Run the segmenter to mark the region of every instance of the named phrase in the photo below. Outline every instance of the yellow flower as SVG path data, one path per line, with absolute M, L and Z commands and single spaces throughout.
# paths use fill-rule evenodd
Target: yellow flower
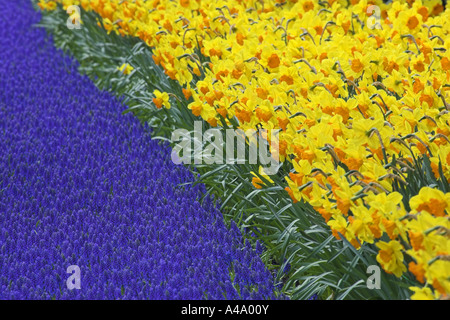
M 411 209 L 419 212 L 423 210 L 437 217 L 442 217 L 447 214 L 445 212 L 450 206 L 450 193 L 445 194 L 439 190 L 427 187 L 423 187 L 420 191 L 418 195 L 411 198 L 410 203 Z
M 167 92 L 160 92 L 159 90 L 155 90 L 153 93 L 155 96 L 155 98 L 153 98 L 153 102 L 159 110 L 163 106 L 164 106 L 168 109 L 170 109 L 171 105 L 170 107 L 169 97 L 170 98 Z
M 394 240 L 388 243 L 383 241 L 379 241 L 376 245 L 380 250 L 376 258 L 376 259 L 381 265 L 386 272 L 394 274 L 397 277 L 399 277 L 406 271 L 406 267 L 403 261 L 403 255 L 402 253 L 403 247 L 398 241 Z
M 54 1 L 43 0 L 39 0 L 39 3 L 37 4 L 41 10 L 53 11 L 54 10 L 57 8 L 57 3 Z
M 127 75 L 131 73 L 134 69 L 132 66 L 127 63 L 122 64 L 120 67 L 119 67 L 116 69 L 122 72 L 123 74 Z
M 113 24 L 109 18 L 105 18 L 102 20 L 102 24 L 99 22 L 97 22 L 97 24 L 100 28 L 101 27 L 103 23 L 103 26 L 109 35 L 113 30 L 117 35 L 118 31 L 118 26 L 117 24 Z
M 255 188 L 259 189 L 263 188 L 261 187 L 267 184 L 259 177 L 260 176 L 264 177 L 263 178 L 271 183 L 275 182 L 265 173 L 265 172 L 263 167 L 261 166 L 259 167 L 259 176 L 253 172 L 252 170 L 251 174 L 255 177 L 252 178 L 252 184 L 253 184 Z
M 354 217 L 349 217 L 350 224 L 348 228 L 351 232 L 353 234 L 361 241 L 372 243 L 374 242 L 374 235 L 371 227 L 374 223 L 373 215 L 369 214 L 369 210 L 361 205 L 355 213 Z
M 446 261 L 439 259 L 432 263 L 428 267 L 426 276 L 428 280 L 432 285 L 435 290 L 435 292 L 441 295 L 445 295 L 450 293 L 450 278 L 449 280 L 450 275 L 449 273 L 450 261 Z
M 430 288 L 426 287 L 421 288 L 417 287 L 410 287 L 409 289 L 413 291 L 414 293 L 411 297 L 412 300 L 434 300 L 438 298 L 435 296 Z

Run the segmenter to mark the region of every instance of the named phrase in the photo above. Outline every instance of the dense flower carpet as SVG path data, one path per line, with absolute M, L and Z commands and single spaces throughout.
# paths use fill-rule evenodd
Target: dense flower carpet
M 40 19 L 40 13 L 33 8 L 30 1 L 1 1 L 0 6 L 0 147 L 0 299 L 275 299 L 272 276 L 260 259 L 262 248 L 258 243 L 255 250 L 242 236 L 235 224 L 227 227 L 220 212 L 209 198 L 200 203 L 200 197 L 205 191 L 203 185 L 178 185 L 194 181 L 193 175 L 184 167 L 174 165 L 170 160 L 170 148 L 151 139 L 149 130 L 130 114 L 121 115 L 126 106 L 108 93 L 98 90 L 88 78 L 77 73 L 77 63 L 56 49 L 44 30 L 33 27 Z M 66 269 L 74 264 L 80 268 L 80 289 L 69 290 L 66 282 L 70 275 Z
M 0 93 L 0 263 L 0 297 L 81 298 L 105 298 L 286 299 L 415 299 L 448 300 L 450 296 L 450 23 L 450 8 L 445 0 L 22 0 L 12 3 L 0 0 L 1 20 Z M 66 290 L 67 266 L 81 266 L 83 290 Z

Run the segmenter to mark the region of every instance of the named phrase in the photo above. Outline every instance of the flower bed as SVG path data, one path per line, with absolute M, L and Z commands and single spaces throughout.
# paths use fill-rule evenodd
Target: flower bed
M 449 271 L 450 146 L 449 101 L 450 60 L 448 28 L 449 10 L 445 11 L 441 1 L 396 1 L 390 5 L 379 1 L 241 1 L 83 1 L 60 1 L 64 10 L 70 5 L 80 5 L 86 12 L 93 11 L 99 16 L 98 25 L 108 33 L 137 38 L 152 48 L 154 63 L 160 66 L 173 85 L 162 90 L 154 90 L 152 101 L 156 110 L 167 111 L 172 105 L 189 110 L 212 127 L 233 127 L 245 130 L 259 127 L 280 131 L 276 155 L 287 169 L 281 172 L 282 180 L 270 180 L 261 174 L 251 179 L 255 189 L 281 187 L 294 203 L 309 204 L 326 222 L 335 238 L 347 241 L 356 249 L 374 244 L 377 251 L 376 259 L 386 272 L 399 278 L 413 274 L 416 282 L 412 287 L 416 298 L 446 298 L 450 292 Z M 39 1 L 42 9 L 56 9 L 55 1 Z M 133 68 L 142 72 L 141 65 L 131 63 L 126 72 L 133 77 Z M 370 5 L 376 5 L 380 18 L 371 17 Z
M 193 176 L 187 169 L 170 163 L 170 147 L 150 139 L 150 133 L 131 115 L 123 116 L 124 105 L 107 93 L 98 90 L 89 79 L 77 73 L 78 64 L 55 49 L 44 30 L 31 27 L 40 20 L 40 14 L 34 11 L 28 0 L 0 5 L 5 15 L 14 16 L 12 20 L 0 20 L 0 45 L 2 52 L 0 70 L 1 85 L 0 98 L 0 274 L 0 299 L 276 299 L 273 277 L 261 260 L 262 247 L 258 244 L 255 249 L 244 239 L 235 224 L 227 229 L 221 213 L 208 198 L 200 204 L 200 196 L 206 191 L 202 185 L 192 186 Z M 65 272 L 70 265 L 77 265 L 81 271 L 81 289 L 69 290 L 65 282 L 71 275 Z

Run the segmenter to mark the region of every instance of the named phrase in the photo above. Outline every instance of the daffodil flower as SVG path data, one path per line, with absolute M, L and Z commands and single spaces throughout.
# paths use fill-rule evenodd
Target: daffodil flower
M 164 106 L 168 109 L 170 109 L 171 106 L 169 100 L 170 98 L 168 93 L 166 92 L 160 92 L 159 90 L 155 90 L 153 93 L 155 96 L 155 98 L 153 98 L 153 102 L 158 109 L 162 108 Z
M 131 73 L 134 69 L 132 66 L 127 63 L 122 64 L 119 68 L 118 66 L 117 70 L 118 70 L 124 74 L 125 75 L 127 75 Z

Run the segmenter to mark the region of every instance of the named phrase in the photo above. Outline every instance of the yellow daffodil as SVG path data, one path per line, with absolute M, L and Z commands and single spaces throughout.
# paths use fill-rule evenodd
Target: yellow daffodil
M 122 64 L 119 68 L 118 66 L 117 70 L 121 71 L 124 75 L 127 75 L 131 73 L 134 69 L 132 66 L 127 63 Z
M 376 258 L 386 272 L 394 274 L 396 277 L 400 277 L 406 270 L 406 267 L 403 262 L 403 253 L 402 255 L 403 246 L 397 241 L 391 241 L 387 243 L 383 241 L 379 241 L 376 245 L 380 250 Z

